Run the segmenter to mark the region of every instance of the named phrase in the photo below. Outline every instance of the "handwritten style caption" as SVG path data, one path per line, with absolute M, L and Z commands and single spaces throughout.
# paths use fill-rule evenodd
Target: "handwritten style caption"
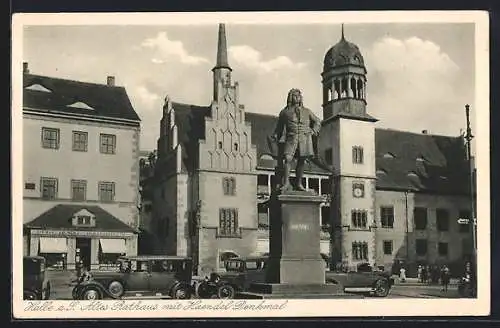
M 242 310 L 247 311 L 278 311 L 286 309 L 288 300 L 284 300 L 277 302 L 263 300 L 250 302 L 243 300 L 222 300 L 218 302 L 206 302 L 202 300 L 178 301 L 168 301 L 168 303 L 145 302 L 140 300 L 136 301 L 126 301 L 122 300 L 116 301 L 97 301 L 72 301 L 68 304 L 64 305 L 58 304 L 54 301 L 27 301 L 24 308 L 25 311 L 38 312 L 47 312 L 100 311 L 139 311 L 143 312 L 154 311 L 216 311 L 238 311 Z

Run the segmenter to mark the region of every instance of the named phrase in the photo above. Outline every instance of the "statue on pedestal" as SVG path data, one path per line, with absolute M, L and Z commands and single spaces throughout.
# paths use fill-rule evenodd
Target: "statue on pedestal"
M 303 106 L 303 98 L 300 89 L 291 89 L 288 94 L 286 107 L 280 112 L 275 130 L 270 140 L 278 145 L 277 155 L 278 167 L 276 173 L 281 191 L 292 190 L 305 191 L 306 189 L 302 183 L 304 167 L 306 160 L 314 160 L 318 161 L 319 157 L 317 143 L 317 138 L 319 134 L 321 126 L 321 120 L 309 109 Z M 293 159 L 297 159 L 296 169 L 296 181 L 293 186 L 290 182 L 290 174 Z

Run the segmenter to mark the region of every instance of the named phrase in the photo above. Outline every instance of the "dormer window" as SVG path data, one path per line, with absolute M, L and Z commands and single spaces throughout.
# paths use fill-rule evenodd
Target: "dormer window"
M 24 89 L 29 90 L 43 92 L 49 93 L 53 92 L 49 89 L 40 84 L 33 84 L 29 86 Z
M 93 110 L 95 109 L 85 103 L 81 102 L 76 102 L 74 103 L 66 106 L 69 107 L 82 109 Z
M 96 223 L 96 219 L 94 214 L 85 209 L 81 209 L 81 210 L 75 213 L 72 218 L 72 224 L 73 226 L 84 227 L 95 227 Z
M 395 157 L 395 155 L 389 152 L 387 154 L 386 152 L 383 156 L 383 158 L 390 159 L 396 158 Z
M 86 215 L 81 215 L 83 216 L 77 216 L 77 225 L 90 225 L 91 223 L 91 217 Z

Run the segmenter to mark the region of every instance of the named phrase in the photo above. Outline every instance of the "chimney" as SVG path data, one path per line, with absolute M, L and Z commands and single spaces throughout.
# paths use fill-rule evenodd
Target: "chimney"
M 422 130 L 422 134 L 428 134 L 428 130 Z
M 107 86 L 111 86 L 111 87 L 115 86 L 115 77 L 113 76 L 108 76 L 107 79 Z
M 23 74 L 29 74 L 29 71 L 28 62 L 23 62 Z

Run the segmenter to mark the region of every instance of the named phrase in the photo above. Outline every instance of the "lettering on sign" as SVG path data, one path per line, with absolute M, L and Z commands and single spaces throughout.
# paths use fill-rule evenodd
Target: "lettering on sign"
M 36 230 L 31 230 L 33 236 L 40 236 L 63 237 L 122 237 L 129 238 L 135 235 L 132 233 L 116 232 L 96 231 L 85 231 L 63 230 Z
M 290 226 L 291 230 L 304 231 L 306 231 L 310 229 L 309 225 L 305 224 L 301 223 L 303 224 L 293 224 Z

